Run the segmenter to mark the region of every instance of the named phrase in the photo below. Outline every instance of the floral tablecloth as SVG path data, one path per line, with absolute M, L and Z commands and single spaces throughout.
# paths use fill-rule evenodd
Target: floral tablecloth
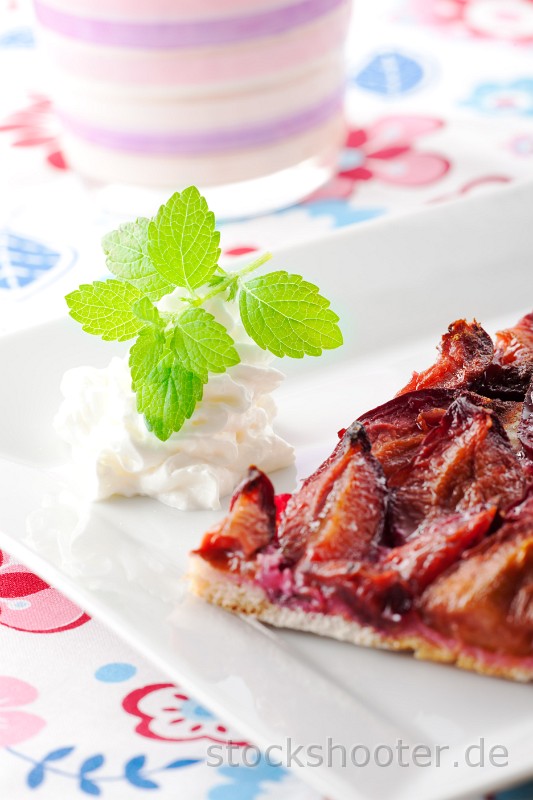
M 356 4 L 350 47 L 348 104 L 351 128 L 336 176 L 325 188 L 295 207 L 272 214 L 222 225 L 222 248 L 227 257 L 309 239 L 331 229 L 435 203 L 450 202 L 464 195 L 533 175 L 533 0 L 385 0 Z M 127 800 L 150 790 L 155 797 L 193 800 L 318 799 L 317 795 L 287 771 L 261 763 L 257 767 L 205 766 L 208 743 L 239 739 L 224 724 L 104 627 L 4 552 L 0 554 L 0 797 L 13 800 L 91 795 Z M 65 291 L 105 273 L 98 245 L 100 234 L 117 223 L 113 193 L 85 186 L 69 170 L 60 150 L 57 121 L 39 78 L 30 6 L 17 0 L 0 0 L 0 331 L 24 327 L 63 312 Z M 497 795 L 500 800 L 533 798 L 532 785 Z

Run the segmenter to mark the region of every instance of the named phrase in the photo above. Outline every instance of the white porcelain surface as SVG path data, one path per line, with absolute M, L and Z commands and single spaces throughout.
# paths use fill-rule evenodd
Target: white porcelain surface
M 306 768 L 301 777 L 335 800 L 447 800 L 515 781 L 532 774 L 533 688 L 473 675 L 445 666 L 417 662 L 409 656 L 367 650 L 305 634 L 278 631 L 232 616 L 188 596 L 184 579 L 188 552 L 218 515 L 214 512 L 179 512 L 147 499 L 115 499 L 86 507 L 68 485 L 67 450 L 55 436 L 51 423 L 60 400 L 59 381 L 65 368 L 86 363 L 102 365 L 123 348 L 84 335 L 72 321 L 65 319 L 0 339 L 2 387 L 0 394 L 0 544 L 115 630 L 252 741 L 261 744 L 326 744 L 328 738 L 347 747 L 407 744 L 449 745 L 450 751 L 440 768 L 364 767 Z M 322 359 L 282 364 L 289 377 L 277 395 L 280 410 L 278 431 L 296 446 L 298 475 L 308 474 L 331 449 L 338 431 L 365 409 L 385 400 L 407 379 L 410 371 L 431 362 L 437 337 L 454 317 L 474 315 L 492 331 L 533 307 L 533 227 L 530 223 L 533 187 L 522 185 L 384 222 L 371 223 L 277 255 L 271 266 L 302 272 L 330 297 L 342 320 L 347 345 Z M 465 747 L 481 739 L 509 749 L 508 767 L 458 767 Z M 279 489 L 293 488 L 296 476 L 290 472 L 273 476 Z

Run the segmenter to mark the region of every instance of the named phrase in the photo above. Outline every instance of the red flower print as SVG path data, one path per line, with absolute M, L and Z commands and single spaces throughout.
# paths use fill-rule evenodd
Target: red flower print
M 255 252 L 259 249 L 258 246 L 252 245 L 244 245 L 240 246 L 237 246 L 224 250 L 223 253 L 224 256 L 231 256 L 235 257 L 248 254 Z
M 65 170 L 67 166 L 59 146 L 59 128 L 52 108 L 51 101 L 40 95 L 32 95 L 30 104 L 24 109 L 15 112 L 7 117 L 0 126 L 0 132 L 10 132 L 12 136 L 11 147 L 42 147 L 45 152 L 47 162 L 56 169 Z
M 377 178 L 387 183 L 408 186 L 420 186 L 432 183 L 440 179 L 449 169 L 449 163 L 445 158 L 431 153 L 417 152 L 413 146 L 413 141 L 420 136 L 439 130 L 444 124 L 438 120 L 424 117 L 391 116 L 383 118 L 367 129 L 351 130 L 346 145 L 348 150 L 357 153 L 361 160 L 361 164 L 340 171 L 338 176 L 356 180 L 366 180 Z
M 507 41 L 517 44 L 530 44 L 533 40 L 533 0 L 480 0 L 408 0 L 408 10 L 420 21 L 441 28 L 452 34 Z
M 0 624 L 16 630 L 35 633 L 52 633 L 64 631 L 80 626 L 91 619 L 81 609 L 30 571 L 23 565 L 13 560 L 7 553 L 0 551 Z
M 124 698 L 122 705 L 126 712 L 141 719 L 135 729 L 138 734 L 148 738 L 171 742 L 184 741 L 206 740 L 223 743 L 230 742 L 236 745 L 248 744 L 232 735 L 226 726 L 217 721 L 209 711 L 199 705 L 177 686 L 172 684 L 153 684 L 133 691 Z
M 337 176 L 324 187 L 313 194 L 307 201 L 319 199 L 343 199 L 351 195 L 357 182 L 375 179 L 389 184 L 407 187 L 417 187 L 429 185 L 437 181 L 446 174 L 450 167 L 449 161 L 441 155 L 419 151 L 414 147 L 418 137 L 433 133 L 443 127 L 443 122 L 433 118 L 417 116 L 389 116 L 380 119 L 372 125 L 366 128 L 353 129 L 349 133 Z

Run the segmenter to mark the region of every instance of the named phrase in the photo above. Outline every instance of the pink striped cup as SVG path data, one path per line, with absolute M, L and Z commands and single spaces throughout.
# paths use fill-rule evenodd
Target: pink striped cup
M 317 187 L 330 173 L 344 135 L 344 42 L 352 0 L 107 0 L 106 4 L 98 0 L 33 0 L 43 42 L 52 63 L 51 90 L 63 125 L 66 156 L 73 168 L 95 180 L 177 189 L 191 183 L 210 188 L 233 184 L 257 187 L 256 180 L 270 175 L 270 190 L 277 197 L 276 204 L 287 202 Z

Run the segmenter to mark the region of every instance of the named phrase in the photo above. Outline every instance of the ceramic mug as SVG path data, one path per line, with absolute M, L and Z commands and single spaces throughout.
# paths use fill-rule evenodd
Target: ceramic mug
M 309 192 L 325 179 L 334 162 L 345 133 L 343 99 L 345 77 L 344 46 L 352 0 L 105 0 L 34 0 L 42 41 L 53 62 L 51 89 L 64 129 L 64 149 L 71 167 L 98 181 L 176 188 L 193 183 L 202 187 L 236 184 L 279 174 L 288 187 L 291 168 L 305 178 L 301 189 Z

